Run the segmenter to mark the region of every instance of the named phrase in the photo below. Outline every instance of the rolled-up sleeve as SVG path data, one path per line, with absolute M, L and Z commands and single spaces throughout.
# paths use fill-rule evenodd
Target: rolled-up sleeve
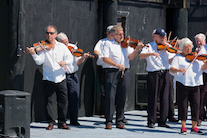
M 45 60 L 45 53 L 41 51 L 42 52 L 40 52 L 37 54 L 32 55 L 33 58 L 36 64 L 39 65 L 43 64 Z

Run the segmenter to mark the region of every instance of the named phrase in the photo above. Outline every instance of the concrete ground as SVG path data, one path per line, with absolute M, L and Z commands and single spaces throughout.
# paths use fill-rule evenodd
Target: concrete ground
M 131 111 L 125 112 L 125 116 L 128 122 L 129 123 L 125 125 L 126 129 L 125 130 L 117 129 L 115 124 L 111 127 L 113 127 L 112 130 L 108 130 L 104 129 L 105 127 L 105 119 L 98 116 L 88 117 L 79 117 L 79 122 L 82 126 L 76 126 L 68 125 L 71 127 L 71 130 L 66 130 L 58 129 L 56 125 L 53 130 L 48 130 L 44 129 L 49 125 L 46 123 L 31 123 L 30 136 L 30 138 L 139 138 L 137 137 L 144 138 L 180 138 L 187 137 L 185 138 L 206 137 L 207 135 L 207 122 L 202 122 L 202 125 L 198 128 L 205 133 L 204 135 L 192 134 L 190 132 L 191 124 L 190 109 L 189 112 L 187 123 L 188 134 L 186 135 L 181 135 L 179 134 L 181 127 L 181 122 L 176 123 L 172 122 L 167 122 L 167 123 L 170 127 L 171 128 L 167 128 L 157 127 L 157 123 L 155 124 L 155 128 L 148 128 L 147 125 L 147 113 L 146 111 L 134 110 L 135 111 Z M 177 109 L 175 109 L 175 118 L 177 118 Z M 69 124 L 69 120 L 66 122 Z

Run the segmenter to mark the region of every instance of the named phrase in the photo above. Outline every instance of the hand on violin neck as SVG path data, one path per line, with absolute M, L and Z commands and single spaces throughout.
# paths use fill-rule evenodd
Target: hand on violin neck
M 141 50 L 144 46 L 145 45 L 141 42 L 139 42 L 136 47 L 135 50 Z
M 27 47 L 27 51 L 32 55 L 36 54 L 35 49 L 34 51 L 34 47 L 29 47 L 31 48 Z
M 88 53 L 84 53 L 82 57 L 84 58 L 88 58 L 90 55 L 89 51 Z

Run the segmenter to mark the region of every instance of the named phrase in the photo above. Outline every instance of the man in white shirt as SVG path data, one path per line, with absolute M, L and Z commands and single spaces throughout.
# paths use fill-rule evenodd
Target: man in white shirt
M 122 129 L 126 129 L 123 123 L 124 115 L 124 109 L 127 92 L 130 82 L 129 60 L 133 60 L 136 56 L 137 55 L 139 50 L 143 45 L 144 44 L 140 43 L 136 46 L 135 51 L 132 47 L 122 48 L 120 44 L 124 39 L 124 34 L 123 29 L 121 26 L 115 25 L 111 30 L 114 39 L 110 40 L 111 41 L 106 41 L 103 51 L 100 56 L 106 64 L 103 65 L 103 69 L 104 67 L 106 71 L 106 88 L 105 95 L 106 93 L 105 106 L 105 111 L 106 125 L 105 129 L 112 129 L 112 123 L 114 110 L 114 106 L 116 106 L 116 128 Z
M 70 73 L 67 73 L 66 77 L 68 93 L 68 98 L 69 104 L 68 109 L 70 117 L 70 124 L 73 125 L 79 126 L 80 125 L 78 121 L 78 112 L 79 98 L 80 90 L 79 79 L 76 73 L 78 70 L 78 65 L 80 65 L 85 59 L 85 58 L 89 57 L 89 53 L 84 53 L 82 56 L 78 57 L 77 57 L 73 55 L 73 61 L 72 65 L 68 66 L 69 70 L 70 68 Z M 62 32 L 57 35 L 57 40 L 62 43 L 64 43 L 66 47 L 69 46 L 73 47 L 74 50 L 79 48 L 76 45 L 69 43 L 68 37 L 63 33 Z
M 201 85 L 200 88 L 200 103 L 199 116 L 199 120 L 197 126 L 201 126 L 201 124 L 202 120 L 203 122 L 205 115 L 206 117 L 204 108 L 207 98 L 207 73 L 203 72 L 203 80 L 204 85 Z M 199 55 L 206 54 L 207 54 L 206 36 L 204 34 L 200 33 L 196 35 L 195 38 L 196 44 L 197 46 L 196 51 L 199 52 Z
M 113 39 L 113 37 L 111 33 L 111 29 L 113 28 L 113 25 L 111 25 L 107 27 L 106 32 L 107 37 L 98 41 L 94 48 L 94 54 L 97 58 L 97 63 L 96 61 L 97 67 L 97 72 L 99 83 L 100 83 L 101 97 L 100 110 L 101 118 L 104 118 L 105 117 L 104 113 L 105 107 L 105 69 L 102 68 L 102 67 L 104 63 L 101 57 L 99 56 L 103 50 L 103 48 L 105 44 L 106 41 Z
M 169 128 L 169 127 L 166 123 L 167 118 L 168 114 L 168 110 L 169 102 L 168 103 L 169 95 L 169 63 L 168 59 L 172 58 L 175 54 L 171 54 L 165 50 L 159 51 L 158 49 L 158 45 L 164 44 L 165 40 L 165 36 L 166 34 L 163 28 L 157 28 L 154 34 L 155 38 L 154 42 L 149 44 L 149 47 L 145 48 L 143 48 L 141 53 L 140 55 L 140 59 L 146 59 L 147 61 L 147 65 L 146 69 L 148 72 L 147 84 L 148 88 L 148 127 L 150 128 L 154 128 L 154 125 L 156 121 L 157 101 L 159 95 L 160 103 L 160 118 L 158 124 L 158 126 L 163 127 Z
M 45 101 L 45 107 L 46 111 L 45 112 L 46 120 L 49 124 L 47 128 L 45 129 L 50 130 L 52 130 L 56 122 L 53 116 L 53 93 L 55 92 L 57 96 L 58 116 L 58 128 L 63 129 L 69 129 L 71 128 L 66 125 L 66 116 L 68 103 L 67 96 L 66 76 L 65 69 L 66 71 L 66 66 L 67 64 L 71 64 L 73 62 L 72 58 L 73 59 L 72 55 L 68 49 L 61 43 L 56 41 L 57 32 L 57 28 L 52 25 L 50 25 L 45 28 L 46 34 L 46 39 L 50 44 L 51 45 L 51 49 L 44 49 L 36 54 L 35 49 L 34 47 L 28 48 L 27 49 L 32 56 L 37 65 L 41 65 L 42 63 L 43 73 L 43 89 Z

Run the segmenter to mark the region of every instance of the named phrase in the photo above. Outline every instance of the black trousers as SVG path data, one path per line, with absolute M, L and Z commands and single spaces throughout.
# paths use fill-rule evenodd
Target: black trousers
M 174 117 L 174 94 L 173 81 L 174 77 L 170 74 L 169 75 L 169 104 L 168 117 L 166 118 L 171 119 Z M 157 107 L 157 116 L 160 116 L 160 101 L 159 97 L 161 96 L 158 96 Z
M 204 85 L 200 86 L 200 105 L 199 116 L 199 120 L 202 121 L 204 120 L 205 112 L 204 108 L 207 98 L 207 73 L 203 73 L 203 77 Z
M 148 72 L 147 82 L 148 96 L 148 110 L 147 108 L 148 116 L 148 124 L 154 123 L 156 122 L 157 108 L 157 100 L 159 97 L 160 101 L 160 118 L 158 123 L 161 124 L 165 124 L 166 120 L 167 120 L 169 104 L 169 70 L 166 70 L 162 71 Z
M 46 121 L 49 123 L 53 123 L 54 124 L 56 123 L 53 114 L 53 94 L 56 93 L 57 97 L 58 117 L 58 123 L 61 124 L 62 124 L 66 122 L 66 116 L 68 103 L 67 96 L 67 91 L 66 80 L 61 81 L 63 82 L 57 83 L 52 82 L 44 80 L 43 81 L 43 87 L 45 102 L 46 109 L 45 113 L 46 117 Z
M 97 66 L 98 80 L 99 80 L 101 95 L 101 99 L 100 103 L 101 101 L 100 106 L 100 114 L 103 115 L 105 114 L 105 86 L 106 82 L 105 77 L 105 69 L 102 68 L 102 66 Z
M 126 98 L 127 91 L 130 83 L 130 72 L 128 69 L 126 69 L 123 77 L 120 76 L 122 76 L 122 72 L 117 69 L 106 69 L 106 89 L 105 93 L 106 97 L 105 102 L 105 112 L 106 124 L 112 124 L 114 109 L 115 106 L 116 110 L 116 124 L 123 124 L 124 114 L 124 109 Z
M 188 101 L 190 102 L 191 112 L 191 117 L 192 121 L 198 121 L 199 117 L 200 98 L 200 91 L 199 86 L 193 87 L 184 86 L 182 83 L 178 82 L 176 82 L 177 91 L 178 97 L 178 119 L 181 120 L 187 120 L 188 106 Z
M 68 113 L 70 117 L 70 121 L 77 121 L 78 119 L 78 113 L 79 99 L 80 87 L 79 83 L 79 79 L 76 73 L 72 73 L 74 74 L 68 74 L 66 79 L 67 81 L 68 97 L 69 104 L 68 107 Z

